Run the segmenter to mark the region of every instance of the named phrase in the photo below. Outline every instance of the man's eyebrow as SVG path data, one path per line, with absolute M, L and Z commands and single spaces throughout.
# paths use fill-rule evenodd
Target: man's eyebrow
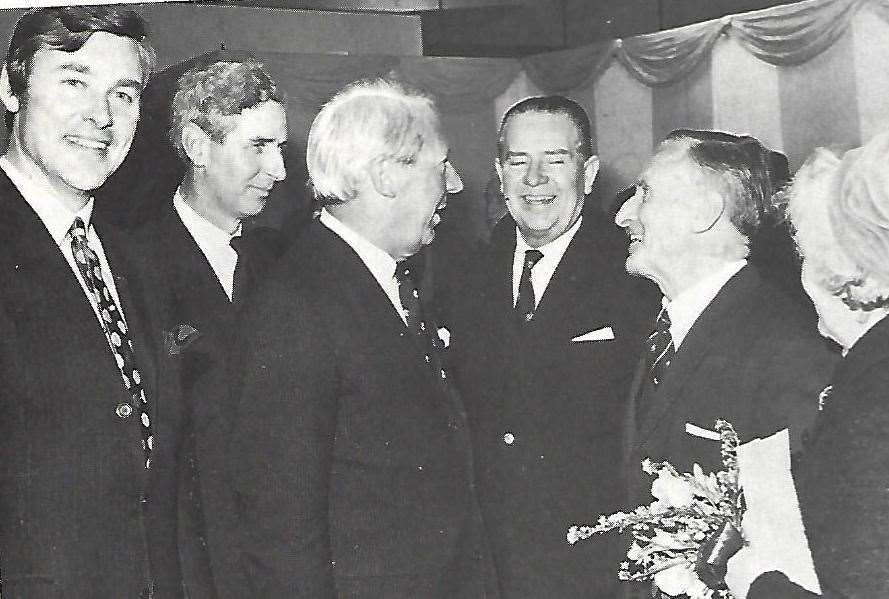
M 516 156 L 526 156 L 529 154 L 526 152 L 522 152 L 513 150 L 509 150 L 505 153 L 507 157 Z
M 554 150 L 548 150 L 544 151 L 544 154 L 549 156 L 554 155 L 571 155 L 572 152 L 567 149 L 561 148 Z
M 58 65 L 57 70 L 62 71 L 70 71 L 82 74 L 90 74 L 92 71 L 89 66 L 81 63 L 70 62 Z M 114 87 L 130 87 L 139 89 L 143 88 L 142 81 L 129 78 L 124 78 L 115 82 Z

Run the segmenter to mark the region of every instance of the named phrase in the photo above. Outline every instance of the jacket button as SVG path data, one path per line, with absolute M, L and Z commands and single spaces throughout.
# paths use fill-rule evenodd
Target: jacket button
M 132 414 L 133 410 L 131 406 L 127 403 L 119 403 L 116 408 L 116 413 L 120 418 L 124 419 L 128 417 Z

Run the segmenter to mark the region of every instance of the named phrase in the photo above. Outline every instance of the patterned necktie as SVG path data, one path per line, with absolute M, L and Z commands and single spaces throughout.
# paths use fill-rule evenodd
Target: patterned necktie
M 666 308 L 662 308 L 657 318 L 655 331 L 648 337 L 646 358 L 648 369 L 648 376 L 655 388 L 661 383 L 666 370 L 670 365 L 675 354 L 675 348 L 670 331 L 671 322 Z
M 132 404 L 122 403 L 117 406 L 116 413 L 121 418 L 128 418 L 133 411 L 134 406 L 138 408 L 141 421 L 142 443 L 145 459 L 145 467 L 150 469 L 153 446 L 152 428 L 148 412 L 148 401 L 141 380 L 141 375 L 138 369 L 132 341 L 122 315 L 102 276 L 100 264 L 96 255 L 88 245 L 85 224 L 81 218 L 77 217 L 69 231 L 72 251 L 76 262 L 94 302 L 100 312 L 103 329 L 117 365 L 121 374 L 124 386 L 131 397 Z
M 534 315 L 536 304 L 536 300 L 533 287 L 531 280 L 531 271 L 538 261 L 543 257 L 543 253 L 535 249 L 525 250 L 525 258 L 518 289 L 515 311 L 519 319 L 519 323 L 526 323 L 531 321 Z
M 419 289 L 413 278 L 413 266 L 407 261 L 397 263 L 395 277 L 398 284 L 399 296 L 409 331 L 418 336 L 426 336 L 427 325 L 424 319 L 420 298 Z

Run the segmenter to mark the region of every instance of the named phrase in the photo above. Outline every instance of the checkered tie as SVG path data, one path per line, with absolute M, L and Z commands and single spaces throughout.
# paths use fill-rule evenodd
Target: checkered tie
M 145 467 L 150 469 L 153 444 L 152 428 L 148 412 L 148 401 L 141 380 L 141 375 L 138 369 L 132 341 L 122 315 L 103 279 L 100 264 L 96 255 L 87 243 L 85 223 L 78 216 L 69 231 L 73 255 L 93 300 L 100 312 L 103 329 L 121 374 L 124 386 L 130 395 L 133 405 L 122 403 L 117 406 L 116 412 L 119 417 L 126 418 L 132 413 L 134 406 L 138 408 L 140 414 L 142 435 L 142 443 L 145 456 Z
M 538 261 L 543 257 L 543 253 L 535 249 L 525 250 L 525 258 L 519 284 L 515 308 L 520 323 L 530 322 L 533 318 L 536 306 L 536 300 L 531 278 L 531 271 Z
M 648 367 L 648 375 L 655 388 L 661 383 L 666 370 L 670 365 L 675 354 L 675 348 L 670 331 L 671 322 L 666 308 L 662 308 L 657 318 L 655 331 L 648 337 L 646 358 Z

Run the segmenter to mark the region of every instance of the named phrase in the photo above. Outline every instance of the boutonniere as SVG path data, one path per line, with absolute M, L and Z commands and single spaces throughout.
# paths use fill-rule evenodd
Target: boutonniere
M 169 355 L 178 355 L 182 353 L 201 336 L 201 332 L 194 327 L 186 323 L 178 324 L 172 331 L 164 331 L 165 346 Z
M 442 344 L 442 348 L 448 348 L 450 343 L 450 331 L 445 327 L 439 327 L 437 330 L 437 334 Z

